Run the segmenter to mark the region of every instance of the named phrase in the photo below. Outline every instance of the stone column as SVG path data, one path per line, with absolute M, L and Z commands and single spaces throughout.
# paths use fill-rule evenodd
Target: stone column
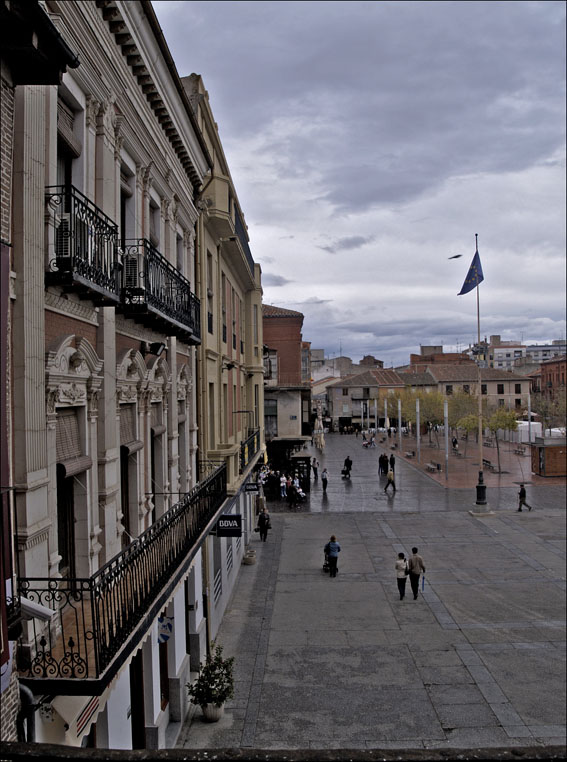
M 170 491 L 174 493 L 179 493 L 180 484 L 179 473 L 179 445 L 178 402 L 178 377 L 177 354 L 177 341 L 176 337 L 169 337 L 168 342 L 169 352 L 168 361 L 171 378 L 169 393 L 167 416 L 168 454 L 168 479 L 170 486 Z M 171 494 L 171 503 L 174 504 L 180 500 L 180 494 Z
M 118 527 L 117 515 L 120 511 L 119 496 L 119 418 L 117 414 L 116 393 L 116 340 L 115 309 L 111 307 L 102 307 L 99 312 L 99 328 L 97 334 L 97 354 L 103 361 L 103 380 L 98 406 L 98 483 L 99 521 L 102 532 L 101 541 L 105 563 L 121 550 L 121 534 Z
M 14 485 L 20 555 L 20 575 L 25 576 L 45 576 L 49 568 L 48 532 L 51 524 L 48 508 L 48 485 L 45 394 L 45 331 L 44 312 L 45 236 L 44 221 L 45 207 L 44 194 L 47 129 L 46 117 L 52 88 L 20 87 L 16 89 L 15 106 L 13 197 L 13 265 L 16 276 L 14 282 L 13 323 Z

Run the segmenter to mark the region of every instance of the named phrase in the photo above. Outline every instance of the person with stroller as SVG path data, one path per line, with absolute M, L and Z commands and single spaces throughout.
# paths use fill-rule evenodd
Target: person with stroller
M 343 469 L 342 474 L 343 472 L 343 478 L 346 479 L 350 479 L 350 475 L 352 468 L 352 461 L 348 455 L 344 462 Z
M 331 535 L 329 542 L 325 545 L 324 550 L 325 556 L 328 561 L 329 571 L 330 577 L 336 577 L 338 569 L 337 567 L 338 555 L 341 550 L 341 546 L 337 541 L 335 535 Z

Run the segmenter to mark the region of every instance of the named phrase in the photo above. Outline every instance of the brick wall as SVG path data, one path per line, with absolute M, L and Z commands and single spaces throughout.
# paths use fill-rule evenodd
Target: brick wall
M 14 670 L 11 675 L 9 684 L 5 691 L 1 694 L 0 701 L 0 717 L 1 741 L 17 741 L 16 718 L 19 707 L 19 682 L 17 678 L 17 674 Z
M 302 341 L 301 328 L 304 316 L 296 317 L 271 317 L 263 316 L 263 334 L 264 344 L 270 348 L 277 350 L 278 360 L 278 376 L 285 377 L 290 382 L 301 383 L 301 349 Z
M 45 346 L 49 347 L 53 341 L 63 336 L 74 335 L 83 337 L 89 341 L 96 350 L 97 327 L 93 325 L 62 314 L 46 310 L 45 313 Z

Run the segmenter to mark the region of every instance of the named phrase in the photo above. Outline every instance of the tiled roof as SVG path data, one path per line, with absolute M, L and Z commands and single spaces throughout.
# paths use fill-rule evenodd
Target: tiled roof
M 398 373 L 406 385 L 413 386 L 435 386 L 437 383 L 431 374 L 427 371 L 421 372 L 403 372 L 399 371 Z
M 370 387 L 385 386 L 389 387 L 398 386 L 404 386 L 404 381 L 396 371 L 380 369 L 367 370 L 338 379 L 335 383 L 329 384 L 330 387 Z
M 450 382 L 474 382 L 478 381 L 478 369 L 476 365 L 433 365 L 428 368 L 428 371 L 437 383 Z M 525 380 L 525 377 L 509 371 L 491 368 L 480 368 L 481 381 L 500 381 Z
M 286 309 L 279 307 L 266 304 L 262 304 L 262 313 L 264 317 L 304 317 L 303 313 L 296 311 Z

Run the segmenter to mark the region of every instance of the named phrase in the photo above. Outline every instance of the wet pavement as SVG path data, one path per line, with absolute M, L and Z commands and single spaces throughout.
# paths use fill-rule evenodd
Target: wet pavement
M 249 546 L 256 551 L 257 563 L 241 566 L 233 597 L 217 636 L 227 655 L 235 655 L 236 693 L 218 724 L 204 723 L 200 710 L 193 711 L 180 732 L 177 748 L 262 750 L 370 749 L 429 750 L 482 748 L 540 750 L 565 743 L 565 480 L 546 481 L 527 473 L 529 459 L 502 453 L 502 475 L 487 474 L 487 515 L 475 513 L 478 456 L 450 457 L 447 476 L 443 452 L 421 446 L 421 464 L 396 452 L 396 493 L 387 495 L 376 468 L 380 447 L 365 450 L 354 436 L 328 435 L 324 451 L 305 450 L 329 470 L 328 490 L 323 493 L 320 479 L 312 482 L 308 500 L 292 511 L 283 499 L 268 503 L 273 528 L 264 544 L 255 533 Z M 394 570 L 397 552 L 408 554 L 417 545 L 427 568 L 419 598 L 399 600 Z M 333 532 L 341 544 L 338 576 L 332 580 L 322 569 L 323 546 Z M 516 512 L 518 483 L 525 480 L 533 512 Z M 435 450 L 444 470 L 432 476 L 424 468 Z M 351 481 L 341 479 L 340 470 L 347 454 L 354 462 Z M 404 441 L 403 452 L 417 449 Z

